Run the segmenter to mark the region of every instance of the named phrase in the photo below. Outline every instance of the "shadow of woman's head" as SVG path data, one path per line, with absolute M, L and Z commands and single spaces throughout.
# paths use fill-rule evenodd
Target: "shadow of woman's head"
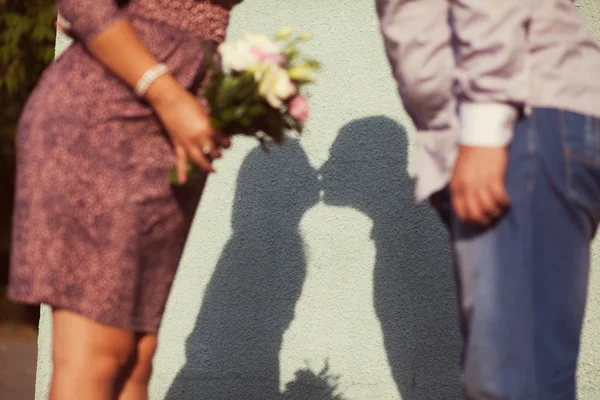
M 298 140 L 289 140 L 278 146 L 271 146 L 268 153 L 259 148 L 252 150 L 243 162 L 238 178 L 236 195 L 233 210 L 233 227 L 235 231 L 245 230 L 258 224 L 262 225 L 268 222 L 276 225 L 289 224 L 297 224 L 307 210 L 319 201 L 319 187 L 316 171 L 310 166 L 307 157 Z
M 297 226 L 305 212 L 319 201 L 319 188 L 316 172 L 310 165 L 305 153 L 297 140 L 290 140 L 279 146 L 272 146 L 268 154 L 259 148 L 251 151 L 244 160 L 240 169 L 233 208 L 233 234 L 224 248 L 205 291 L 195 328 L 187 340 L 186 349 L 187 361 L 171 386 L 168 399 L 201 399 L 222 400 L 237 399 L 260 400 L 281 400 L 279 385 L 279 356 L 283 335 L 293 318 L 296 303 L 300 295 L 306 272 L 305 249 Z

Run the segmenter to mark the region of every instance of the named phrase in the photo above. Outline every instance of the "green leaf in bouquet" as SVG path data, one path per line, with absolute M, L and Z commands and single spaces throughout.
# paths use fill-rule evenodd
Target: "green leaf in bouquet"
M 224 78 L 223 73 L 215 73 L 210 80 L 204 89 L 203 96 L 208 100 L 212 107 L 216 107 L 216 99 L 218 92 L 218 88 L 222 85 L 222 81 Z
M 244 72 L 244 79 L 250 82 L 255 83 L 255 72 L 253 69 L 249 69 Z
M 320 71 L 322 67 L 320 62 L 314 59 L 309 59 L 305 60 L 306 65 L 307 65 L 312 69 L 315 71 Z
M 262 103 L 256 103 L 249 107 L 247 114 L 249 117 L 254 118 L 258 117 L 265 114 L 267 111 L 267 106 Z
M 247 106 L 243 103 L 236 106 L 234 112 L 235 119 L 239 119 L 243 118 L 246 114 L 248 110 L 248 106 Z
M 301 41 L 308 41 L 312 39 L 312 34 L 308 32 L 302 32 L 296 39 L 296 40 Z
M 298 56 L 299 52 L 296 46 L 292 44 L 291 43 L 284 51 L 284 55 L 287 59 L 290 62 L 294 61 Z
M 293 28 L 289 26 L 286 26 L 281 29 L 277 32 L 274 39 L 280 41 L 288 39 L 294 32 Z
M 292 80 L 297 84 L 298 88 L 302 88 L 307 85 L 316 83 L 316 77 L 312 74 L 307 76 L 294 79 Z
M 220 108 L 224 108 L 230 105 L 236 93 L 237 89 L 237 78 L 234 76 L 224 76 L 216 90 L 217 91 L 215 101 L 219 109 Z
M 235 109 L 231 107 L 228 107 L 220 111 L 219 117 L 225 122 L 231 122 L 235 120 L 236 118 Z
M 240 101 L 245 103 L 253 99 L 256 95 L 257 89 L 257 85 L 252 75 L 248 76 L 242 76 L 239 80 L 236 89 L 236 98 Z
M 217 118 L 213 116 L 211 116 L 210 119 L 211 123 L 211 127 L 218 130 L 224 127 L 225 125 L 225 123 Z
M 251 117 L 245 116 L 239 120 L 239 124 L 246 128 L 247 128 L 251 127 L 253 123 L 253 119 Z
M 214 87 L 215 93 L 215 108 L 220 110 L 225 108 L 238 106 L 243 104 L 246 105 L 256 96 L 256 83 L 255 83 L 252 75 L 246 74 L 238 74 L 236 75 L 227 75 L 220 81 L 215 83 Z
M 307 82 L 315 79 L 312 73 L 312 69 L 305 63 L 298 65 L 293 67 L 288 70 L 289 75 L 292 80 L 302 82 Z

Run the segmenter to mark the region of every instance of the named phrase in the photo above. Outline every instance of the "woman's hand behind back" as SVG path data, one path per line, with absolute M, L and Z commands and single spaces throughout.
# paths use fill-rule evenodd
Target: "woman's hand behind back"
M 177 159 L 176 164 L 178 181 L 181 185 L 186 182 L 187 176 L 188 161 L 191 161 L 207 172 L 214 172 L 212 165 L 213 160 L 221 157 L 220 148 L 227 148 L 231 145 L 229 137 L 218 133 L 211 127 L 209 118 L 202 108 L 198 101 L 192 94 L 181 88 L 171 76 L 167 75 L 158 79 L 150 88 L 147 94 L 147 98 L 152 105 L 173 143 Z

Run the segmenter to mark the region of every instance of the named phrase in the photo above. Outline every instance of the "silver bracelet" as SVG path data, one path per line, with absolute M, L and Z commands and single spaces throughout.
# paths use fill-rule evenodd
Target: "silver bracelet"
M 151 68 L 147 70 L 139 80 L 135 86 L 135 92 L 138 97 L 144 97 L 148 89 L 154 81 L 164 74 L 168 73 L 168 67 L 164 64 L 160 63 Z

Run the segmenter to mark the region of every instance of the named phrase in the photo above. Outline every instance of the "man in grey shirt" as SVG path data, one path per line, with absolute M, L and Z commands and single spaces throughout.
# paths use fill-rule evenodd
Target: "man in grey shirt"
M 415 165 L 417 201 L 429 199 L 439 212 L 449 229 L 455 256 L 462 332 L 465 340 L 462 363 L 462 379 L 466 397 L 471 400 L 534 400 L 575 399 L 575 378 L 588 281 L 590 242 L 600 221 L 600 81 L 596 76 L 600 70 L 600 50 L 572 0 L 375 0 L 385 46 L 404 106 L 418 129 Z

